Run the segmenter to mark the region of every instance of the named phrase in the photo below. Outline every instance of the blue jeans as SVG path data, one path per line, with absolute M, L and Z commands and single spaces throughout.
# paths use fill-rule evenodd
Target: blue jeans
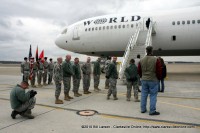
M 150 110 L 149 114 L 154 113 L 156 110 L 157 95 L 158 91 L 158 81 L 151 81 L 143 80 L 141 81 L 142 83 L 141 98 L 141 112 L 145 112 L 147 110 L 146 107 L 148 94 L 150 94 Z
M 159 80 L 159 82 L 158 86 L 159 84 L 158 89 L 159 87 L 158 91 L 164 92 L 164 87 L 165 89 L 164 83 L 164 79 L 160 79 L 162 80 Z M 160 82 L 161 84 L 161 89 L 160 86 Z

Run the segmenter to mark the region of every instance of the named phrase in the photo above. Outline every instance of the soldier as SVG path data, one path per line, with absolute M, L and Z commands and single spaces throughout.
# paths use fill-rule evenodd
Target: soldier
M 117 66 L 117 62 L 116 64 L 117 57 L 113 57 L 113 59 L 112 64 L 111 62 L 108 68 L 108 70 L 106 74 L 106 78 L 109 79 L 109 84 L 110 84 L 107 96 L 107 100 L 109 100 L 111 95 L 112 94 L 113 94 L 114 100 L 118 100 L 117 95 L 117 90 L 116 86 L 118 77 Z
M 69 97 L 69 93 L 71 86 L 71 76 L 74 75 L 72 65 L 70 61 L 71 59 L 71 55 L 67 55 L 66 58 L 66 59 L 62 64 L 63 72 L 63 76 L 64 90 L 65 97 L 64 100 L 69 101 L 71 101 L 69 100 L 74 98 L 70 96 Z
M 92 92 L 89 91 L 91 76 L 91 65 L 90 60 L 91 60 L 89 56 L 87 59 L 87 62 L 82 65 L 81 70 L 82 68 L 83 78 L 83 86 L 84 94 L 89 94 Z
M 98 88 L 100 80 L 100 76 L 101 72 L 100 64 L 101 58 L 98 58 L 96 62 L 95 61 L 93 70 L 94 84 L 94 91 L 100 91 L 100 89 Z
M 125 74 L 127 82 L 127 101 L 130 101 L 131 95 L 131 91 L 133 86 L 134 94 L 134 100 L 135 102 L 139 102 L 141 100 L 138 100 L 138 87 L 139 89 L 138 84 L 138 79 L 139 79 L 136 65 L 135 64 L 135 60 L 133 59 L 130 60 L 130 64 L 125 70 Z
M 11 116 L 14 120 L 16 117 L 16 115 L 20 114 L 21 116 L 26 117 L 30 119 L 32 119 L 35 117 L 31 115 L 32 111 L 30 110 L 33 109 L 35 105 L 36 101 L 35 94 L 36 96 L 37 92 L 33 90 L 27 92 L 25 91 L 28 87 L 29 86 L 28 82 L 24 81 L 22 81 L 20 85 L 18 85 L 11 90 L 10 95 L 10 103 L 13 110 L 11 114 Z
M 30 71 L 30 66 L 28 61 L 27 60 L 27 56 L 26 58 L 25 56 L 24 61 L 25 62 L 21 63 L 21 72 L 23 76 L 22 81 L 24 81 L 28 82 Z
M 38 75 L 37 80 L 38 78 L 38 86 L 41 87 L 42 87 L 41 83 L 43 75 L 44 69 L 43 64 L 41 58 L 39 58 L 38 65 Z
M 31 82 L 31 86 L 35 88 L 36 87 L 35 83 L 35 79 L 37 74 L 38 69 L 38 65 L 37 62 L 34 61 L 34 57 L 32 57 L 31 60 L 31 64 L 30 65 L 32 68 L 33 72 L 32 73 Z
M 105 74 L 106 74 L 108 70 L 108 66 L 111 62 L 111 57 L 109 57 L 111 56 L 107 57 L 107 61 L 105 63 Z M 106 78 L 105 83 L 105 89 L 109 89 L 109 79 Z
M 43 62 L 44 66 L 43 80 L 43 85 L 48 85 L 46 84 L 47 78 L 48 69 L 49 65 L 47 61 L 47 57 L 44 58 L 44 64 Z
M 80 84 L 81 76 L 81 72 L 79 62 L 79 58 L 75 58 L 74 60 L 73 69 L 74 73 L 73 78 L 73 88 L 74 96 L 77 97 L 82 96 L 82 94 L 78 93 Z
M 48 73 L 48 84 L 53 84 L 52 81 L 53 74 L 53 70 L 54 66 L 52 58 L 51 57 L 49 61 L 51 62 L 49 62 Z
M 62 59 L 60 56 L 58 59 L 57 57 L 57 62 L 55 66 L 54 65 L 53 73 L 53 77 L 55 84 L 56 88 L 55 93 L 55 104 L 63 104 L 63 101 L 59 99 L 59 98 L 61 91 L 61 87 L 63 79 L 63 74 L 62 63 Z

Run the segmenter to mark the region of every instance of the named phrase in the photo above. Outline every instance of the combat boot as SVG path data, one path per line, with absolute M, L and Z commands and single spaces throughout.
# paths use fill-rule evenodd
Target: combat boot
M 105 89 L 109 89 L 109 86 L 105 86 Z
M 98 91 L 100 91 L 102 90 L 97 87 Z
M 16 117 L 16 115 L 20 114 L 20 113 L 14 110 L 13 110 L 11 114 L 12 119 L 15 119 Z
M 94 91 L 97 92 L 99 91 L 97 87 L 94 87 Z
M 134 98 L 134 102 L 140 102 L 140 101 L 137 96 Z
M 82 96 L 82 94 L 78 93 L 78 90 L 77 93 L 79 96 Z
M 55 104 L 63 104 L 63 101 L 59 99 L 56 99 L 55 102 Z
M 84 94 L 89 94 L 88 91 L 84 91 Z
M 112 96 L 114 97 L 114 100 L 118 100 L 117 96 L 116 95 Z
M 69 96 L 68 98 L 67 94 L 65 94 L 64 100 L 69 101 L 70 101 Z
M 29 119 L 34 119 L 34 117 L 35 116 L 31 115 L 29 108 L 28 110 L 21 114 L 21 116 L 26 117 Z
M 76 97 L 80 97 L 79 96 L 77 92 L 74 92 L 74 96 Z
M 107 100 L 111 99 L 110 98 L 110 96 L 107 96 Z
M 63 101 L 61 100 L 57 97 L 56 96 L 55 104 L 63 104 Z
M 68 95 L 70 94 L 67 95 L 69 99 L 73 99 L 74 98 Z

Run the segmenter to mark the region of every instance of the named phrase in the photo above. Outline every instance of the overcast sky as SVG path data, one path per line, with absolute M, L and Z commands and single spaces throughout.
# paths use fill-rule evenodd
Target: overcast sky
M 32 46 L 32 53 L 35 57 L 35 51 L 38 44 L 39 50 L 39 54 L 43 48 L 45 52 L 45 56 L 50 57 L 54 59 L 59 56 L 63 57 L 70 52 L 62 50 L 55 45 L 54 41 L 57 35 L 61 32 L 64 27 L 81 20 L 86 18 L 109 14 L 127 13 L 143 11 L 164 10 L 189 7 L 196 6 L 200 6 L 200 0 L 139 0 L 0 0 L 0 60 L 11 60 L 22 61 L 24 57 L 28 55 L 30 43 Z M 79 57 L 82 61 L 87 56 L 81 56 L 78 54 L 70 53 L 73 57 Z

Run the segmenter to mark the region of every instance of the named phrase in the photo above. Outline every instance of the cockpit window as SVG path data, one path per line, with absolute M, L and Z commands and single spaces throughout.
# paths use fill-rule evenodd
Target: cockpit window
M 60 33 L 62 34 L 66 34 L 67 32 L 67 28 L 65 29 Z

